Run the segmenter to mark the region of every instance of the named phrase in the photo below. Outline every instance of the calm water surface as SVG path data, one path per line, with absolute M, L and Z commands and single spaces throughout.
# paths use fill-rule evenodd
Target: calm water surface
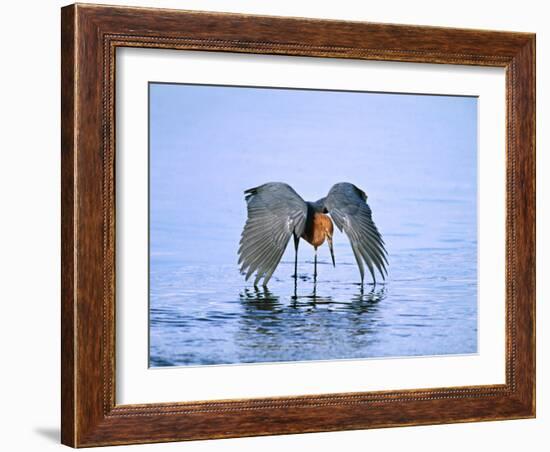
M 460 354 L 477 353 L 477 200 L 476 184 L 477 100 L 469 98 L 320 92 L 152 85 L 150 136 L 150 366 L 175 366 Z M 321 198 L 335 182 L 351 181 L 367 192 L 375 221 L 387 245 L 390 275 L 384 284 L 359 286 L 359 273 L 346 236 L 337 230 L 334 243 L 337 268 L 332 267 L 326 243 L 319 251 L 319 274 L 317 284 L 313 284 L 313 248 L 302 240 L 299 252 L 299 278 L 296 290 L 292 279 L 294 251 L 291 243 L 267 290 L 255 288 L 238 273 L 237 250 L 246 215 L 243 190 L 270 181 L 288 181 L 307 201 Z
M 153 266 L 151 275 L 150 314 L 150 366 L 196 365 L 408 356 L 475 353 L 477 348 L 477 324 L 476 241 L 467 242 L 448 238 L 444 247 L 390 250 L 390 278 L 383 284 L 361 286 L 353 281 L 358 281 L 358 272 L 348 245 L 344 242 L 336 246 L 337 265 L 334 269 L 326 253 L 320 260 L 317 285 L 313 284 L 313 262 L 309 258 L 299 262 L 299 278 L 296 289 L 292 277 L 294 263 L 291 259 L 282 261 L 268 289 L 258 288 L 245 284 L 234 263 L 223 264 L 169 263 Z M 310 254 L 303 241 L 300 254 Z M 386 234 L 386 241 L 391 242 L 391 234 Z

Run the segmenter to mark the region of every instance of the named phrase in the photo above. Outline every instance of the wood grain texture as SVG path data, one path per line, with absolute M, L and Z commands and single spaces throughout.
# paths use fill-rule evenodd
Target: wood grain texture
M 61 102 L 62 120 L 61 141 L 61 229 L 61 255 L 62 259 L 61 284 L 61 300 L 62 304 L 61 315 L 61 389 L 62 393 L 61 410 L 63 417 L 61 433 L 61 439 L 64 444 L 75 444 L 74 431 L 76 388 L 74 384 L 75 368 L 74 353 L 75 327 L 74 316 L 76 311 L 74 305 L 74 252 L 75 248 L 74 231 L 74 193 L 75 123 L 75 94 L 74 90 L 75 74 L 75 65 L 74 52 L 75 46 L 74 31 L 74 8 L 62 9 L 62 20 L 61 39 L 62 43 L 61 60 L 62 81 L 61 86 L 62 97 Z
M 531 34 L 396 25 L 103 6 L 78 4 L 62 8 L 62 404 L 62 442 L 73 447 L 369 428 L 534 417 L 535 408 L 535 36 Z M 123 406 L 115 404 L 115 130 L 114 99 L 116 48 L 124 46 L 414 62 L 506 67 L 507 142 L 506 271 L 506 384 L 502 385 L 235 400 L 187 403 L 183 402 Z

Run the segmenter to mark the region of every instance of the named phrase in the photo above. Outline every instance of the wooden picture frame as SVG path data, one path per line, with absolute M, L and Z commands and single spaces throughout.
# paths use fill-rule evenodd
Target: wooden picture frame
M 62 443 L 76 447 L 187 440 L 491 420 L 529 418 L 535 416 L 535 34 L 321 20 L 75 4 L 62 8 L 62 365 Z M 180 402 L 140 405 L 116 405 L 115 400 L 115 124 L 114 85 L 117 47 L 137 47 L 285 55 L 503 67 L 506 71 L 506 384 L 499 385 L 335 394 L 201 402 Z

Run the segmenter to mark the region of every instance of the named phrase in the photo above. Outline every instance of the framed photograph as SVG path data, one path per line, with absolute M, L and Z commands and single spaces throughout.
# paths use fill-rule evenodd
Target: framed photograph
M 62 10 L 62 443 L 78 447 L 523 418 L 535 417 L 535 38 L 534 34 L 77 4 Z

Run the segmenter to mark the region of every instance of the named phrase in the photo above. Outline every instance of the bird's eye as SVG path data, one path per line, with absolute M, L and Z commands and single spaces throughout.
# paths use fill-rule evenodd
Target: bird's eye
M 324 214 L 328 213 L 328 210 L 325 206 L 323 209 L 323 213 L 326 213 Z

